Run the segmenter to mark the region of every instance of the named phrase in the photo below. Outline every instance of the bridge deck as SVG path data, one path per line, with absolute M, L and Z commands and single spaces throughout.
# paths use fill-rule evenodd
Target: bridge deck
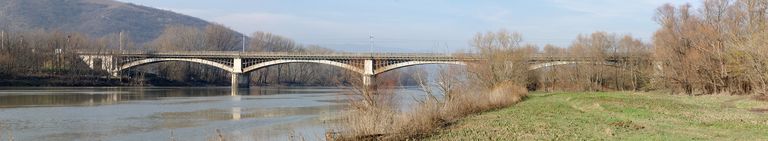
M 194 52 L 80 52 L 76 53 L 91 67 L 106 70 L 114 76 L 118 76 L 121 71 L 130 68 L 147 64 L 170 61 L 180 61 L 198 63 L 216 67 L 228 71 L 232 74 L 232 87 L 237 88 L 242 83 L 247 86 L 246 81 L 241 83 L 240 78 L 249 72 L 275 65 L 291 63 L 315 63 L 336 66 L 362 74 L 364 86 L 371 85 L 375 76 L 388 71 L 408 66 L 430 64 L 446 64 L 467 65 L 475 62 L 493 58 L 480 57 L 476 54 L 456 54 L 452 55 L 446 54 L 414 53 L 313 53 L 291 52 L 237 52 L 215 51 L 196 51 Z M 632 60 L 634 57 L 620 56 L 600 58 L 592 57 L 546 56 L 538 54 L 531 54 L 530 56 L 514 58 L 520 60 L 502 60 L 506 61 L 527 61 L 531 65 L 530 70 L 557 65 L 572 64 L 591 64 L 614 65 L 623 61 Z
M 81 55 L 101 55 L 127 57 L 154 58 L 152 57 L 168 58 L 172 57 L 183 58 L 241 58 L 246 59 L 250 58 L 261 59 L 319 59 L 323 60 L 346 59 L 366 59 L 407 60 L 425 60 L 448 61 L 471 61 L 484 60 L 485 58 L 475 56 L 474 54 L 449 54 L 427 53 L 319 53 L 297 52 L 248 52 L 226 51 L 191 51 L 187 52 L 77 52 Z M 551 56 L 540 54 L 534 54 L 524 59 L 531 61 L 592 61 L 596 60 L 611 61 L 616 61 L 640 59 L 640 58 L 621 56 L 609 57 L 600 59 L 593 57 L 571 56 Z
M 122 53 L 110 52 L 79 52 L 80 55 L 103 55 L 129 57 L 181 57 L 188 58 L 192 57 L 199 58 L 254 58 L 277 59 L 286 59 L 290 58 L 295 59 L 373 59 L 414 59 L 418 60 L 422 59 L 437 60 L 479 60 L 472 57 L 458 57 L 451 55 L 443 54 L 421 53 L 314 53 L 292 52 L 240 52 L 218 51 L 197 51 L 195 52 L 126 52 Z

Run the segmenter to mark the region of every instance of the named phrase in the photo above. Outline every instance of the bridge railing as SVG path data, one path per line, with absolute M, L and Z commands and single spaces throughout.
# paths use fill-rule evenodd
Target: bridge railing
M 261 57 L 375 57 L 373 58 L 380 57 L 451 57 L 456 58 L 452 55 L 441 54 L 435 53 L 346 53 L 348 52 L 340 53 L 325 53 L 303 52 L 247 52 L 225 51 L 205 51 L 163 52 L 141 51 L 125 51 L 123 52 L 78 52 L 78 54 L 85 55 L 104 55 L 127 56 L 217 56 L 240 57 L 252 57 L 256 56 Z M 462 55 L 465 56 L 472 56 L 470 55 Z
M 424 58 L 447 59 L 454 60 L 458 59 L 463 60 L 483 60 L 485 59 L 477 54 L 462 53 L 464 54 L 453 54 L 429 53 L 353 53 L 345 52 L 325 53 L 303 52 L 248 52 L 226 51 L 189 51 L 167 52 L 137 51 L 124 51 L 120 52 L 78 52 L 78 54 L 85 55 L 105 55 L 122 56 L 145 57 L 224 57 L 228 58 L 239 57 L 249 58 L 252 57 L 267 58 L 271 57 L 276 58 L 288 58 L 292 57 L 309 58 L 384 58 L 396 59 L 399 58 Z M 644 59 L 621 54 L 603 57 L 602 58 L 583 56 L 554 56 L 546 54 L 532 54 L 525 58 L 519 58 L 532 61 L 555 61 L 559 60 L 566 61 L 591 60 L 609 60 L 618 61 L 623 60 Z

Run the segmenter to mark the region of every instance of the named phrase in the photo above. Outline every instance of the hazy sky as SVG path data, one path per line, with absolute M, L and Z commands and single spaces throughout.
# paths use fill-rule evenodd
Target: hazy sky
M 205 0 L 119 0 L 126 2 L 168 10 L 197 17 L 225 25 L 240 32 L 248 34 L 258 31 L 266 31 L 291 38 L 303 44 L 315 44 L 340 50 L 355 51 L 368 51 L 370 47 L 369 34 L 375 35 L 375 50 L 381 52 L 426 52 L 441 53 L 447 50 L 465 50 L 469 48 L 468 41 L 478 32 L 494 31 L 502 28 L 523 34 L 525 42 L 539 45 L 550 44 L 566 47 L 578 34 L 588 34 L 595 31 L 603 31 L 634 35 L 648 42 L 658 26 L 652 19 L 658 6 L 668 3 L 679 5 L 687 2 L 700 3 L 695 0 L 511 0 L 497 1 L 485 0 L 481 1 L 471 0 L 464 1 L 408 0 L 380 0 L 376 1 L 346 0 L 321 1 L 317 0 L 219 0 L 215 1 Z

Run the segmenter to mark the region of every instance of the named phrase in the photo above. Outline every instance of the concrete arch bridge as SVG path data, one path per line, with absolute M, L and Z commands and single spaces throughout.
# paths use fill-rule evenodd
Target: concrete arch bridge
M 459 57 L 442 54 L 404 53 L 344 53 L 322 54 L 273 52 L 215 52 L 206 51 L 202 52 L 157 52 L 153 53 L 143 52 L 120 53 L 106 52 L 79 52 L 79 56 L 90 68 L 104 70 L 115 76 L 119 75 L 121 71 L 148 64 L 173 61 L 190 62 L 213 66 L 227 71 L 231 73 L 232 88 L 244 88 L 249 86 L 248 73 L 257 70 L 280 64 L 297 63 L 313 63 L 329 65 L 339 67 L 362 75 L 364 85 L 370 85 L 375 79 L 376 75 L 400 68 L 417 65 L 432 64 L 443 64 L 464 65 L 483 60 L 482 58 L 470 57 Z M 598 60 L 586 58 L 556 57 L 531 57 L 528 61 L 530 65 L 528 70 L 533 70 L 552 66 L 572 64 L 598 64 L 615 66 L 620 62 L 621 58 Z

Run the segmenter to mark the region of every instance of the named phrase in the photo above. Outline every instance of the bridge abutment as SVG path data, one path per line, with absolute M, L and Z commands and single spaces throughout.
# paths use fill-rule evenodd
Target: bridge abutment
M 89 68 L 99 70 L 104 70 L 111 73 L 115 71 L 116 70 L 113 58 L 113 56 L 105 55 L 79 55 L 80 59 L 84 61 L 87 64 Z

